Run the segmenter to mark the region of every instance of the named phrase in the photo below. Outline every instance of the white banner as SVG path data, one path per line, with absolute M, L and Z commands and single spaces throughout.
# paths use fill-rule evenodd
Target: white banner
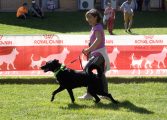
M 40 70 L 40 66 L 47 62 L 48 60 L 57 59 L 62 63 L 66 64 L 69 68 L 77 70 L 81 70 L 80 64 L 84 65 L 87 61 L 82 57 L 82 63 L 79 62 L 79 60 L 74 63 L 69 65 L 70 61 L 72 61 L 78 57 L 83 49 L 88 46 L 89 40 L 89 35 L 75 35 L 59 34 L 55 35 L 51 34 L 50 35 L 46 34 L 47 35 L 33 35 L 29 36 L 19 35 L 0 35 L 0 76 L 7 76 L 5 75 L 12 76 L 23 75 L 27 76 L 32 75 L 54 75 L 51 73 L 44 73 Z M 111 70 L 106 73 L 108 77 L 115 76 L 167 76 L 167 35 L 123 35 L 117 36 L 106 35 L 106 46 L 108 54 L 110 61 Z
M 59 45 L 88 45 L 89 41 L 89 36 L 87 35 L 73 35 L 59 34 L 57 35 L 45 35 L 27 36 L 14 36 L 16 35 L 10 36 L 3 36 L 1 35 L 0 40 L 0 44 L 1 48 L 3 46 L 43 46 L 50 45 L 48 46 Z M 167 45 L 167 35 L 122 35 L 116 36 L 106 35 L 106 45 L 110 46 L 111 45 L 120 45 L 118 46 L 125 45 Z

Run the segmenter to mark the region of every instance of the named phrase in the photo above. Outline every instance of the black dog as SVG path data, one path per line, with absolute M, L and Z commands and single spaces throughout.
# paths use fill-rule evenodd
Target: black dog
M 110 98 L 113 103 L 119 103 L 116 100 L 115 101 L 111 95 L 112 94 L 105 93 L 103 89 L 102 80 L 98 78 L 95 74 L 92 74 L 90 75 L 83 71 L 77 71 L 67 68 L 60 63 L 59 62 L 58 60 L 53 60 L 48 62 L 43 66 L 40 68 L 46 72 L 51 71 L 55 73 L 55 76 L 60 85 L 58 89 L 53 92 L 52 95 L 51 101 L 55 100 L 54 99 L 54 96 L 58 93 L 64 90 L 64 89 L 68 89 L 67 90 L 73 103 L 75 101 L 72 89 L 79 87 L 88 87 L 88 90 L 91 95 L 95 98 L 95 102 L 97 103 L 101 100 L 100 99 L 97 95 L 100 95 L 105 96 Z

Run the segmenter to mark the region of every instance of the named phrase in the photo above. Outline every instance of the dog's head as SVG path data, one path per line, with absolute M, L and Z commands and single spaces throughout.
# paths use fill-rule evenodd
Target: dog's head
M 47 62 L 46 63 L 45 65 L 41 66 L 41 68 L 44 72 L 48 72 L 49 71 L 53 72 L 58 69 L 59 69 L 61 65 L 58 60 L 54 59 L 55 60 L 51 60 Z

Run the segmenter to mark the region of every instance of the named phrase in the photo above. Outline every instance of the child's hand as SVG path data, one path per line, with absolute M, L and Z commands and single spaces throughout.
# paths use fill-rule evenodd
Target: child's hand
M 82 50 L 82 52 L 83 54 L 88 55 L 90 51 L 89 52 L 89 48 L 86 48 Z

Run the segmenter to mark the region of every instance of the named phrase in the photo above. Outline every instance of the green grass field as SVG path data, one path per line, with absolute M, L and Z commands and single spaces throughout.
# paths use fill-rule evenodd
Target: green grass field
M 16 13 L 0 13 L 0 34 L 50 34 L 55 34 L 59 33 L 68 34 L 88 34 L 90 30 L 90 28 L 86 21 L 84 16 L 85 12 L 56 12 L 54 13 L 47 13 L 45 14 L 46 18 L 42 19 L 35 18 L 31 18 L 24 21 L 25 20 L 20 20 L 16 19 L 15 14 Z M 134 18 L 133 29 L 132 33 L 136 35 L 141 34 L 167 34 L 167 17 L 166 12 L 136 12 Z M 124 32 L 123 21 L 123 17 L 122 13 L 118 12 L 116 14 L 116 18 L 114 30 L 113 32 L 117 35 L 128 34 Z M 108 34 L 107 30 L 106 32 L 105 30 L 106 34 Z
M 101 120 L 167 120 L 167 113 L 166 115 L 167 108 L 166 106 L 167 102 L 167 89 L 166 78 L 151 77 L 147 78 L 148 77 L 122 78 L 109 78 L 109 91 L 112 93 L 113 97 L 120 101 L 119 105 L 115 105 L 107 100 L 102 99 L 100 103 L 96 104 L 90 100 L 81 100 L 77 99 L 78 96 L 83 95 L 87 88 L 80 88 L 74 89 L 74 95 L 76 99 L 75 104 L 72 104 L 69 96 L 66 90 L 56 95 L 54 102 L 50 102 L 51 94 L 59 85 L 55 84 L 54 77 L 1 77 L 0 80 L 0 119 L 3 120 L 65 120 Z
M 38 83 L 33 84 L 26 82 L 21 82 L 18 84 L 9 82 L 5 84 L 0 85 L 1 90 L 0 91 L 0 115 L 1 113 L 0 119 L 3 120 L 63 120 L 121 120 L 167 120 L 167 113 L 166 115 L 167 108 L 166 106 L 167 102 L 167 90 L 166 92 L 167 87 L 166 82 L 153 82 L 135 83 L 131 82 L 127 83 L 123 82 L 117 83 L 113 83 L 111 78 L 109 85 L 109 90 L 113 95 L 117 99 L 120 101 L 120 104 L 116 105 L 107 100 L 102 99 L 100 103 L 96 104 L 90 100 L 86 101 L 77 99 L 77 97 L 81 95 L 85 92 L 85 88 L 78 88 L 74 90 L 74 93 L 76 100 L 75 104 L 72 104 L 69 97 L 67 91 L 64 91 L 56 95 L 54 102 L 50 102 L 51 92 L 59 86 L 56 84 L 52 84 L 51 80 L 50 81 L 51 83 Z
M 0 120 L 167 120 L 167 82 L 166 77 L 155 77 L 131 78 L 127 77 L 121 78 L 108 78 L 109 84 L 109 92 L 111 92 L 114 98 L 120 101 L 121 104 L 115 105 L 109 101 L 105 100 L 101 100 L 101 102 L 97 104 L 90 100 L 88 101 L 82 101 L 76 98 L 86 92 L 86 88 L 78 88 L 74 90 L 74 95 L 76 99 L 75 105 L 71 103 L 68 93 L 64 91 L 60 93 L 56 96 L 55 101 L 51 103 L 50 99 L 52 91 L 58 87 L 58 84 L 55 84 L 53 77 L 9 77 L 0 77 Z M 89 34 L 90 27 L 85 21 L 84 16 L 85 12 L 56 12 L 54 13 L 46 13 L 46 18 L 42 19 L 32 18 L 25 21 L 16 19 L 15 17 L 15 13 L 0 13 L 0 34 L 55 34 L 59 33 L 64 34 Z M 134 35 L 143 34 L 167 34 L 167 16 L 165 12 L 144 12 L 138 13 L 135 14 L 133 28 L 132 30 Z M 123 25 L 122 14 L 118 12 L 116 16 L 116 20 L 114 32 L 117 35 L 128 34 L 124 32 Z M 109 33 L 105 30 L 106 34 Z

